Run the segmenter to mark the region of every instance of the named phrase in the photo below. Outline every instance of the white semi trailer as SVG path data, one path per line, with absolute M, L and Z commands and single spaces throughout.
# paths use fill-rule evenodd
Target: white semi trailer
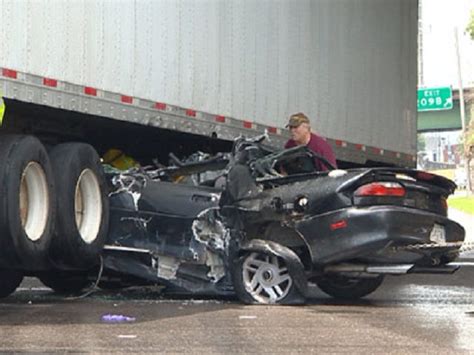
M 69 257 L 56 257 L 56 268 L 66 267 L 79 249 L 73 242 L 51 242 L 61 218 L 75 218 L 77 226 L 84 225 L 86 229 L 78 232 L 85 245 L 82 256 L 93 255 L 102 244 L 93 237 L 103 225 L 91 216 L 106 208 L 107 201 L 97 202 L 101 179 L 97 169 L 98 157 L 110 148 L 118 148 L 140 161 L 150 161 L 155 158 L 165 162 L 169 153 L 185 155 L 198 150 L 213 152 L 230 149 L 232 140 L 241 135 L 256 136 L 267 130 L 273 146 L 282 146 L 288 137 L 284 127 L 291 113 L 304 112 L 311 118 L 313 129 L 326 138 L 334 148 L 340 167 L 388 165 L 413 168 L 416 161 L 417 2 L 409 0 L 288 0 L 269 1 L 253 0 L 193 1 L 189 0 L 93 1 L 42 0 L 38 1 L 3 0 L 0 4 L 0 91 L 6 106 L 0 133 L 0 234 L 0 289 L 8 290 L 26 274 L 49 268 L 47 260 L 52 251 L 70 250 Z M 66 171 L 75 173 L 69 191 L 58 192 L 59 186 L 50 181 L 63 178 Z M 78 155 L 86 155 L 79 167 L 70 165 Z M 88 206 L 93 212 L 83 217 L 76 213 Z M 65 217 L 63 211 L 69 208 L 72 214 Z M 19 271 L 16 279 L 10 268 Z M 59 194 L 65 201 L 56 201 Z
M 409 0 L 206 1 L 65 1 L 57 0 L 25 1 L 3 0 L 0 9 L 0 89 L 8 105 L 2 131 L 32 134 L 47 142 L 75 140 L 89 141 L 100 150 L 112 146 L 120 146 L 136 156 L 152 156 L 184 144 L 190 150 L 204 142 L 212 148 L 218 140 L 229 141 L 241 134 L 254 136 L 267 128 L 275 145 L 282 144 L 288 135 L 283 128 L 290 113 L 303 111 L 312 119 L 314 129 L 330 141 L 341 164 L 414 166 L 416 153 L 417 3 Z

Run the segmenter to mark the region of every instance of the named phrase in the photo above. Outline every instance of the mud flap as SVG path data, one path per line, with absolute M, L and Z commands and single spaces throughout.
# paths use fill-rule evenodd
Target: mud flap
M 240 250 L 260 252 L 271 254 L 275 256 L 283 258 L 287 264 L 288 270 L 298 290 L 302 295 L 303 297 L 307 297 L 308 291 L 308 284 L 303 265 L 297 254 L 291 249 L 275 242 L 258 239 L 254 239 L 241 246 Z

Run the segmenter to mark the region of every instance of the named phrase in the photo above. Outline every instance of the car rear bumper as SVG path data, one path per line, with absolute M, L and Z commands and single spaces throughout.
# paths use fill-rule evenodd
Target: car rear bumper
M 423 243 L 433 243 L 430 239 L 430 234 L 435 224 L 444 227 L 446 242 L 463 242 L 465 233 L 464 228 L 456 222 L 440 215 L 408 208 L 393 206 L 375 206 L 359 208 L 353 207 L 307 218 L 296 223 L 296 229 L 302 234 L 310 248 L 313 263 L 318 264 L 336 263 L 353 259 L 365 259 L 377 262 L 387 262 L 391 263 L 404 262 L 414 262 L 425 257 L 428 252 L 425 248 L 424 252 L 409 251 L 389 252 L 392 247 Z M 449 247 L 438 249 L 445 252 L 457 248 Z

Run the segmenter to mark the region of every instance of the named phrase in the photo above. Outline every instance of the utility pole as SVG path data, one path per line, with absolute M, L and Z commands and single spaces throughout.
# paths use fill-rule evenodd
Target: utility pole
M 419 1 L 418 10 L 419 17 L 418 18 L 418 87 L 423 87 L 424 85 L 424 76 L 423 57 L 424 53 L 423 42 L 423 32 L 422 9 L 422 1 Z
M 464 90 L 462 81 L 461 58 L 459 46 L 459 40 L 458 29 L 456 26 L 454 30 L 455 40 L 455 44 L 457 61 L 458 77 L 459 96 L 460 108 L 460 113 L 462 132 L 462 136 L 465 137 L 466 130 L 465 123 L 465 109 L 464 94 Z M 469 162 L 466 157 L 464 151 L 464 142 L 463 144 L 463 155 L 465 163 L 465 172 L 467 180 L 467 191 L 471 192 L 470 169 Z

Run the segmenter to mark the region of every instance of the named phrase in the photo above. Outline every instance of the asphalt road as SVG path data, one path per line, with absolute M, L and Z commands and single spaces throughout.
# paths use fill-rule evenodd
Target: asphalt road
M 288 353 L 425 354 L 474 353 L 474 267 L 462 269 L 453 275 L 440 275 L 389 277 L 380 289 L 362 301 L 354 302 L 336 302 L 315 289 L 308 306 L 246 306 L 233 299 L 173 298 L 163 296 L 158 288 L 133 288 L 120 292 L 98 291 L 83 299 L 67 299 L 56 295 L 33 279 L 28 279 L 14 295 L 0 301 L 0 351 L 20 353 L 86 352 L 91 353 L 191 353 L 199 354 L 222 353 Z M 129 316 L 129 321 L 121 323 L 106 323 L 102 317 L 107 314 Z
M 474 266 L 463 268 L 453 275 L 413 275 L 387 278 L 381 288 L 365 299 L 355 302 L 338 302 L 326 296 L 316 288 L 312 288 L 312 298 L 306 306 L 244 306 L 234 299 L 214 299 L 199 297 L 172 297 L 163 295 L 160 288 L 131 288 L 118 292 L 97 291 L 84 298 L 67 298 L 56 295 L 32 278 L 27 279 L 13 295 L 0 301 L 0 352 L 13 353 L 180 353 L 207 354 L 251 353 L 386 354 L 474 354 Z M 452 210 L 450 216 L 466 227 L 468 241 L 474 240 L 474 226 L 472 217 Z M 117 323 L 105 322 L 103 316 L 128 316 L 128 321 Z M 474 251 L 462 254 L 463 260 L 474 262 Z

